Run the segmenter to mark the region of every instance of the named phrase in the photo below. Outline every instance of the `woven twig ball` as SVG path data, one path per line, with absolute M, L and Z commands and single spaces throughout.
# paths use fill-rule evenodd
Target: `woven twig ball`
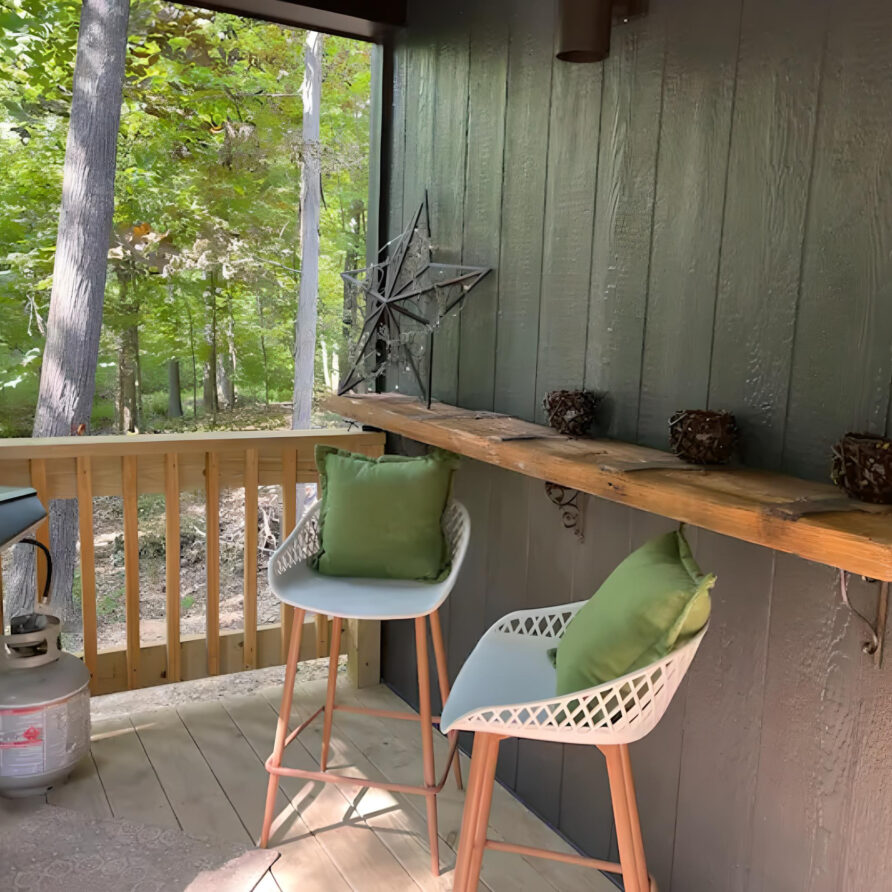
M 670 447 L 673 453 L 689 463 L 707 465 L 728 463 L 739 442 L 739 432 L 734 415 L 729 412 L 692 409 L 677 412 L 669 419 L 670 439 Z
M 598 395 L 590 391 L 582 390 L 557 390 L 548 393 L 544 398 L 543 403 L 550 425 L 561 434 L 573 437 L 582 437 L 586 436 L 595 420 L 600 399 Z
M 867 502 L 879 504 L 892 504 L 892 440 L 878 435 L 849 432 L 833 448 L 833 460 L 831 474 L 832 481 L 851 497 Z

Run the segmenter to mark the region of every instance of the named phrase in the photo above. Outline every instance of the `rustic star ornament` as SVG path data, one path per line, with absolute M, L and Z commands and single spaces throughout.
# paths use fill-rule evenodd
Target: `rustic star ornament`
M 383 374 L 389 363 L 401 363 L 413 374 L 424 399 L 430 404 L 433 336 L 443 319 L 460 311 L 469 292 L 489 272 L 491 268 L 437 263 L 433 262 L 427 194 L 407 229 L 381 249 L 379 260 L 368 267 L 341 273 L 342 277 L 355 298 L 354 307 L 365 301 L 365 317 L 357 339 L 349 352 L 350 366 L 339 386 L 338 394 L 347 393 L 361 383 L 371 381 Z M 426 351 L 427 355 L 427 380 L 423 382 L 418 362 Z

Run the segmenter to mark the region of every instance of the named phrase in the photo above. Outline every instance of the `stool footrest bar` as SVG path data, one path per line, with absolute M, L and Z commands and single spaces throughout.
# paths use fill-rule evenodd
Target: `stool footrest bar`
M 340 711 L 361 714 L 370 715 L 392 719 L 414 721 L 418 722 L 422 719 L 420 715 L 402 711 L 386 710 L 340 704 L 336 703 L 332 708 L 336 711 Z M 432 716 L 432 720 L 434 724 L 438 724 L 440 720 L 440 716 Z
M 347 784 L 367 788 L 383 789 L 393 792 L 408 794 L 430 795 L 439 791 L 439 787 L 430 787 L 401 784 L 372 780 L 358 776 L 343 775 L 327 771 L 289 768 L 281 766 L 277 767 L 270 765 L 268 760 L 266 766 L 267 771 L 271 774 L 278 776 L 294 777 L 321 782 Z
M 337 774 L 329 771 L 289 768 L 272 764 L 273 754 L 269 756 L 265 763 L 266 770 L 271 775 L 303 778 L 309 780 L 345 784 L 368 788 L 382 789 L 399 793 L 430 796 L 440 792 L 446 783 L 453 760 L 457 757 L 458 736 L 454 735 L 451 740 L 443 774 L 436 785 L 412 785 L 372 780 L 357 776 Z M 324 710 L 324 705 L 316 710 L 295 729 L 286 736 L 283 749 L 293 742 Z M 378 710 L 356 709 L 348 710 L 368 713 L 381 714 Z
M 485 840 L 485 848 L 491 850 L 542 858 L 580 866 L 590 867 L 604 871 L 616 873 L 621 873 L 621 864 L 576 854 L 559 852 L 551 850 L 489 839 Z
M 284 747 L 286 747 L 295 740 L 297 736 L 311 724 L 323 711 L 324 707 L 320 707 L 303 722 L 293 731 L 285 737 Z

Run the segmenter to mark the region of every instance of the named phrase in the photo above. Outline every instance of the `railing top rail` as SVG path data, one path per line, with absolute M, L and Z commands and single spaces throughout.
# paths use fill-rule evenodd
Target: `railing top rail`
M 375 444 L 384 442 L 384 433 L 342 429 L 313 429 L 309 430 L 218 431 L 196 433 L 82 436 L 48 438 L 16 438 L 0 439 L 0 460 L 76 458 L 83 455 L 97 456 L 149 455 L 173 452 L 182 453 L 240 451 L 250 448 L 267 449 L 275 447 L 284 448 L 290 441 L 307 441 L 340 445 L 347 448 L 356 443 Z

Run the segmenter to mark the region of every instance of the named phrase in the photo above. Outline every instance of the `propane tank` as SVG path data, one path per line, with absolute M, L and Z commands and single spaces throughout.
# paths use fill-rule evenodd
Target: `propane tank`
M 61 627 L 59 619 L 46 611 L 45 602 L 36 604 L 35 612 L 14 617 L 10 623 L 10 634 L 4 635 L 0 626 L 0 796 L 21 797 L 44 793 L 63 781 L 90 746 L 89 672 L 81 660 L 61 651 Z M 49 561 L 45 596 L 49 590 L 51 565 Z M 44 549 L 42 545 L 32 540 L 23 540 Z

